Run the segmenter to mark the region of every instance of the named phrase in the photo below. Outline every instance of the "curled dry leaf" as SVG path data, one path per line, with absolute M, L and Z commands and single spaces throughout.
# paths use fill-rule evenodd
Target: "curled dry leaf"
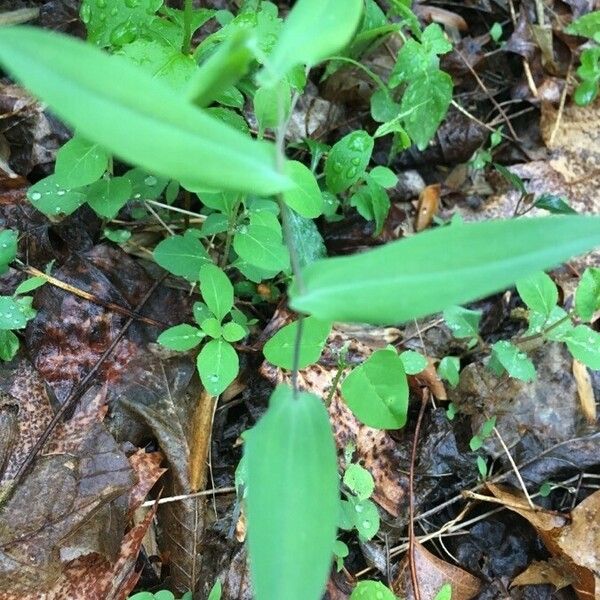
M 547 561 L 533 561 L 525 571 L 524 571 L 512 581 L 511 587 L 516 586 L 547 584 L 554 585 L 557 591 L 572 584 L 572 577 L 561 560 L 556 558 L 552 558 Z
M 444 584 L 450 583 L 452 587 L 452 600 L 469 600 L 477 595 L 481 587 L 480 580 L 464 570 L 448 563 L 435 556 L 419 543 L 415 541 L 414 558 L 421 600 L 433 600 Z M 409 600 L 414 600 L 415 596 L 413 589 L 407 555 L 401 567 L 399 575 L 392 586 L 395 593 Z
M 597 416 L 596 403 L 592 381 L 590 374 L 586 366 L 574 358 L 572 369 L 576 381 L 580 404 L 583 414 L 588 423 L 592 424 L 596 423 Z

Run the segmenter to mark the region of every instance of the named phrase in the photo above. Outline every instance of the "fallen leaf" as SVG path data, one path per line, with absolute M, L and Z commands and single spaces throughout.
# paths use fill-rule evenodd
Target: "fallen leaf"
M 532 585 L 549 584 L 554 585 L 557 591 L 566 587 L 572 583 L 572 577 L 565 568 L 560 559 L 552 558 L 547 561 L 533 561 L 528 568 L 515 578 L 511 583 L 511 587 L 516 586 Z
M 433 184 L 425 187 L 421 192 L 419 196 L 417 211 L 415 228 L 418 233 L 431 225 L 433 219 L 437 214 L 440 202 L 441 186 L 440 184 Z
M 450 564 L 435 556 L 415 540 L 414 555 L 415 567 L 421 600 L 433 600 L 444 584 L 450 583 L 452 587 L 452 600 L 469 600 L 477 595 L 481 587 L 480 580 L 461 568 Z M 395 593 L 409 600 L 414 600 L 415 596 L 413 589 L 407 554 L 401 566 L 399 575 L 393 583 L 392 587 Z
M 592 425 L 596 423 L 597 417 L 596 403 L 592 381 L 590 374 L 586 366 L 574 358 L 572 368 L 576 383 L 582 412 L 586 420 Z

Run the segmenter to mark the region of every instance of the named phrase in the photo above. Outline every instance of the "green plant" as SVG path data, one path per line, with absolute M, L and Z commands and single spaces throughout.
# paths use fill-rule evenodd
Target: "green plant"
M 600 11 L 596 11 L 585 14 L 571 23 L 565 30 L 568 33 L 590 39 L 590 46 L 586 47 L 581 54 L 580 59 L 580 65 L 577 70 L 577 74 L 581 81 L 575 91 L 574 98 L 577 104 L 582 105 L 586 105 L 590 104 L 594 101 L 598 94 L 600 79 Z
M 176 600 L 175 596 L 171 591 L 167 590 L 161 590 L 153 593 L 144 591 L 136 593 L 130 596 L 129 595 L 129 600 Z M 187 592 L 178 600 L 192 600 L 192 592 Z
M 284 23 L 271 2 L 245 1 L 239 13 L 194 11 L 188 0 L 183 11 L 166 8 L 157 0 L 147 0 L 125 8 L 114 0 L 93 3 L 86 0 L 81 8 L 91 44 L 26 27 L 0 29 L 0 63 L 76 131 L 75 139 L 61 150 L 56 173 L 29 189 L 30 201 L 51 218 L 68 214 L 86 202 L 107 220 L 129 202 L 134 215 L 158 214 L 168 237 L 155 248 L 155 260 L 172 274 L 199 286 L 203 300 L 194 307 L 196 325 L 182 324 L 162 334 L 161 342 L 184 351 L 204 344 L 198 356 L 200 376 L 209 391 L 217 396 L 237 374 L 238 360 L 233 344 L 247 333 L 249 322 L 234 306 L 235 288 L 247 290 L 267 279 L 271 288 L 288 288 L 291 307 L 301 313 L 298 322 L 274 337 L 265 351 L 275 363 L 292 370 L 318 359 L 332 322 L 402 323 L 499 291 L 600 243 L 598 217 L 568 216 L 468 224 L 457 222 L 355 256 L 325 259 L 323 243 L 312 219 L 322 214 L 335 219 L 338 208 L 353 205 L 380 228 L 387 210 L 385 189 L 395 181 L 389 169 L 369 168 L 375 138 L 393 133 L 396 148 L 426 147 L 447 110 L 452 95 L 452 79 L 439 69 L 439 56 L 452 47 L 438 25 L 421 28 L 404 0 L 393 0 L 390 14 L 400 14 L 401 22 L 393 23 L 371 2 L 356 0 L 299 0 Z M 341 503 L 335 446 L 327 413 L 319 397 L 282 385 L 274 391 L 266 414 L 245 437 L 246 497 L 251 574 L 257 599 L 315 600 L 321 596 L 335 549 Z M 373 135 L 360 129 L 337 141 L 332 148 L 305 142 L 311 154 L 310 167 L 287 159 L 285 138 L 288 115 L 305 84 L 307 69 L 330 58 L 335 67 L 359 59 L 364 49 L 394 30 L 406 39 L 388 83 L 380 81 L 372 102 L 372 114 L 381 125 Z M 418 372 L 425 359 L 387 348 L 376 352 L 342 381 L 342 393 L 356 415 L 375 426 L 397 428 L 405 425 L 408 394 L 406 372 Z M 564 334 L 568 347 L 587 364 L 597 364 L 596 332 L 579 323 Z M 255 138 L 238 111 L 250 99 L 259 116 L 259 134 L 274 131 L 275 143 Z M 595 309 L 596 274 L 588 275 L 576 308 L 581 319 Z M 192 49 L 192 31 L 211 17 L 221 26 Z M 507 371 L 522 359 L 501 346 L 495 353 L 495 362 Z M 354 479 L 348 476 L 346 502 L 365 508 Z M 551 314 L 544 318 L 542 338 L 558 334 L 560 324 Z M 448 359 L 439 369 L 451 383 L 456 381 L 459 363 Z M 475 339 L 475 318 L 458 311 L 468 339 Z M 121 175 L 116 159 L 136 166 Z M 368 393 L 374 404 L 366 407 L 358 395 Z M 191 212 L 192 200 L 202 208 Z

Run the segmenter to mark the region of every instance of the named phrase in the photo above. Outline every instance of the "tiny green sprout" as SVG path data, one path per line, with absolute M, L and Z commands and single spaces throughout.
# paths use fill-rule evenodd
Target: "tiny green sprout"
M 488 476 L 488 468 L 486 460 L 482 457 L 478 456 L 476 460 L 477 467 L 480 474 L 481 478 L 485 480 Z
M 362 581 L 357 584 L 350 597 L 350 600 L 397 600 L 397 598 L 391 590 L 382 583 L 378 581 Z
M 452 587 L 450 583 L 445 583 L 440 589 L 435 596 L 433 600 L 451 600 L 452 596 Z
M 548 497 L 552 491 L 553 487 L 553 486 L 552 482 L 548 481 L 544 481 L 546 482 L 543 482 L 539 489 L 539 495 L 542 497 Z
M 503 29 L 501 24 L 497 22 L 495 22 L 490 29 L 490 35 L 492 39 L 496 42 L 498 42 L 501 38 L 503 33 Z

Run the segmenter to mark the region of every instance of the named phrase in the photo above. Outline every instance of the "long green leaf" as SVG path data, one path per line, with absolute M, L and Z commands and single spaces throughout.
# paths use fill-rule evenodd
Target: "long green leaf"
M 336 453 L 327 413 L 321 401 L 312 394 L 302 393 L 295 399 L 290 387 L 279 386 L 272 395 L 268 411 L 248 435 L 245 447 L 248 477 L 248 534 L 251 572 L 256 600 L 317 600 L 321 598 L 331 563 L 340 508 Z
M 303 272 L 304 289 L 300 293 L 296 285 L 291 291 L 293 309 L 314 315 L 323 320 L 385 324 L 402 322 L 437 312 L 451 305 L 464 303 L 504 289 L 519 279 L 541 269 L 553 267 L 568 258 L 600 245 L 600 217 L 562 216 L 453 225 L 425 232 L 359 255 L 321 260 L 309 265 Z
M 266 194 L 278 192 L 290 186 L 287 178 L 277 173 L 273 146 L 265 142 L 252 141 L 227 125 L 209 116 L 175 93 L 166 86 L 119 56 L 109 56 L 93 46 L 69 37 L 28 27 L 11 27 L 0 30 L 0 63 L 30 90 L 44 100 L 60 118 L 77 129 L 80 134 L 128 161 L 152 172 L 178 180 L 187 187 L 227 189 Z
M 264 83 L 277 81 L 283 77 L 294 67 L 300 64 L 305 64 L 311 67 L 336 53 L 349 43 L 358 26 L 363 10 L 363 0 L 298 0 L 286 19 L 278 42 L 269 60 L 268 67 L 262 75 Z

